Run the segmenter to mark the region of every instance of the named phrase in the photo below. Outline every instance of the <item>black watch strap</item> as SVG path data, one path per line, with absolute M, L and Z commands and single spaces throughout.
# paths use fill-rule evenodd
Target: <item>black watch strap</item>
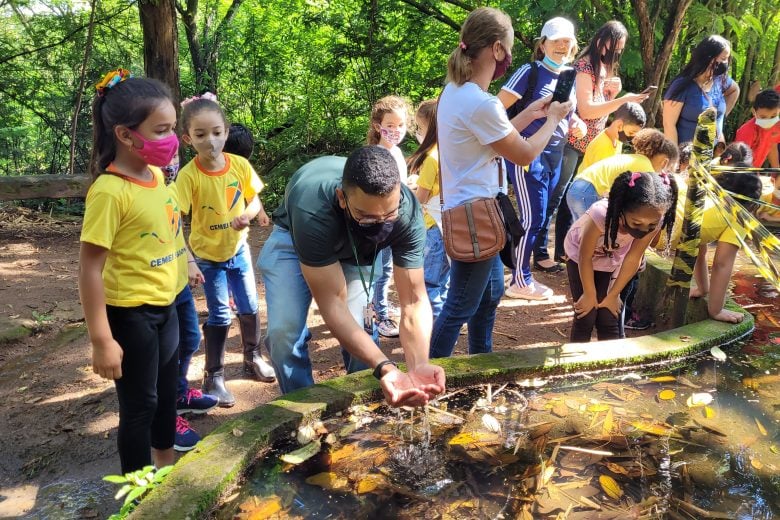
M 392 365 L 397 368 L 397 364 L 392 360 L 386 359 L 378 364 L 373 371 L 373 375 L 376 379 L 380 380 L 382 377 L 382 368 L 387 365 Z

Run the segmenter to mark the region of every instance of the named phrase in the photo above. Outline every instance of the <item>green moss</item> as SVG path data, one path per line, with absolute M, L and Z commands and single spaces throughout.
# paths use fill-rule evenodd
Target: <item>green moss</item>
M 222 425 L 200 442 L 197 448 L 181 459 L 162 485 L 156 488 L 134 511 L 130 518 L 171 519 L 198 518 L 203 516 L 217 504 L 219 498 L 232 491 L 248 468 L 266 453 L 269 446 L 292 431 L 304 422 L 331 415 L 354 404 L 382 399 L 378 383 L 367 370 L 331 380 L 290 393 L 248 412 Z M 433 361 L 446 369 L 448 389 L 490 381 L 498 382 L 635 366 L 678 360 L 742 338 L 753 331 L 753 316 L 729 301 L 727 308 L 744 312 L 744 322 L 735 325 L 707 320 L 648 336 L 585 344 L 564 344 L 551 347 L 440 359 Z M 662 259 L 648 257 L 648 268 L 643 277 L 646 294 L 654 285 L 656 292 L 651 301 L 656 301 L 665 284 L 665 277 L 657 272 L 668 263 Z

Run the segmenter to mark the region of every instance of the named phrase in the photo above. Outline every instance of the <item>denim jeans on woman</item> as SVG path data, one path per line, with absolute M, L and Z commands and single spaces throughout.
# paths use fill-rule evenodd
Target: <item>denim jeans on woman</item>
M 434 321 L 438 316 L 446 300 L 449 285 L 450 273 L 450 263 L 444 248 L 442 233 L 437 225 L 434 225 L 426 231 L 426 239 L 424 251 L 424 277 L 427 293 L 431 304 Z
M 504 292 L 503 265 L 498 255 L 490 259 L 480 262 L 468 263 L 451 260 L 450 284 L 447 297 L 441 312 L 434 323 L 431 341 L 430 357 L 434 358 L 451 356 L 463 323 L 468 323 L 468 336 L 469 354 L 492 352 L 492 338 L 497 306 Z
M 248 244 L 243 243 L 234 256 L 224 262 L 216 262 L 198 258 L 197 263 L 204 277 L 205 281 L 203 285 L 208 311 L 207 325 L 218 326 L 230 325 L 232 318 L 232 314 L 229 304 L 229 298 L 228 285 L 232 293 L 238 314 L 242 315 L 246 314 L 253 315 L 258 311 L 257 290 Z
M 507 161 L 507 170 L 510 181 L 513 185 L 518 206 L 520 221 L 526 231 L 524 235 L 516 245 L 516 252 L 518 263 L 512 274 L 512 284 L 521 287 L 529 286 L 533 281 L 531 273 L 530 258 L 538 236 L 546 232 L 545 225 L 548 208 L 555 190 L 558 184 L 562 160 L 563 140 L 560 146 L 552 148 L 545 148 L 540 155 L 533 160 L 526 169 L 522 169 Z
M 290 232 L 275 225 L 273 231 L 266 241 L 257 261 L 257 266 L 263 277 L 268 316 L 267 334 L 264 340 L 272 361 L 281 392 L 285 393 L 314 384 L 312 367 L 308 351 L 308 343 L 312 338 L 306 323 L 309 309 L 312 301 L 312 295 L 302 273 L 298 256 L 295 251 Z M 350 313 L 358 324 L 363 328 L 363 311 L 370 299 L 373 288 L 370 280 L 371 266 L 357 266 L 341 263 L 347 289 L 347 303 Z M 342 347 L 342 355 L 348 373 L 368 368 L 363 362 L 351 356 Z M 367 296 L 360 276 L 361 270 L 369 291 Z M 374 269 L 376 274 L 381 267 L 378 254 Z M 378 345 L 378 334 L 373 326 L 373 339 Z
M 597 202 L 600 198 L 594 185 L 582 179 L 574 179 L 569 188 L 566 197 L 573 221 L 578 220 L 590 207 L 593 203 Z

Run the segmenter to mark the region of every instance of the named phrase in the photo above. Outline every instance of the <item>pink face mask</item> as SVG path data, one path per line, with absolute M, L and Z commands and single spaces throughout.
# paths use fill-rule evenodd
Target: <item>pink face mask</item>
M 401 131 L 393 129 L 389 129 L 384 127 L 380 127 L 380 133 L 382 137 L 392 145 L 397 146 L 402 140 L 403 135 Z
M 149 165 L 161 167 L 167 166 L 178 151 L 179 143 L 178 137 L 173 133 L 163 138 L 156 140 L 148 140 L 137 132 L 131 129 L 132 134 L 141 141 L 143 145 L 139 148 L 132 146 L 131 150 Z

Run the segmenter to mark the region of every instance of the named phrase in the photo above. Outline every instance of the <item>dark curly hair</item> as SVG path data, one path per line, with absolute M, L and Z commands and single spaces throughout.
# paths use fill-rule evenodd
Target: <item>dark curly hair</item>
M 759 199 L 761 195 L 763 186 L 760 178 L 755 174 L 751 172 L 725 171 L 714 176 L 715 180 L 724 190 L 753 199 Z M 758 205 L 742 199 L 737 199 L 739 203 L 751 212 L 755 211 Z
M 359 188 L 368 195 L 381 196 L 387 195 L 400 184 L 400 175 L 397 163 L 390 152 L 382 146 L 370 145 L 358 149 L 349 156 L 344 167 L 342 182 L 342 186 L 345 190 Z
M 665 137 L 663 133 L 653 128 L 641 129 L 633 138 L 632 142 L 635 152 L 650 158 L 660 154 L 667 156 L 671 164 L 676 163 L 679 155 L 679 149 L 672 141 Z
M 661 230 L 666 230 L 667 236 L 667 243 L 671 243 L 671 234 L 675 218 L 675 212 L 678 195 L 678 188 L 676 182 L 672 176 L 643 172 L 632 182 L 633 173 L 627 170 L 615 179 L 610 190 L 604 228 L 604 247 L 608 250 L 616 248 L 616 241 L 621 215 L 644 206 L 650 206 L 656 208 L 663 208 L 665 212 L 660 226 Z

